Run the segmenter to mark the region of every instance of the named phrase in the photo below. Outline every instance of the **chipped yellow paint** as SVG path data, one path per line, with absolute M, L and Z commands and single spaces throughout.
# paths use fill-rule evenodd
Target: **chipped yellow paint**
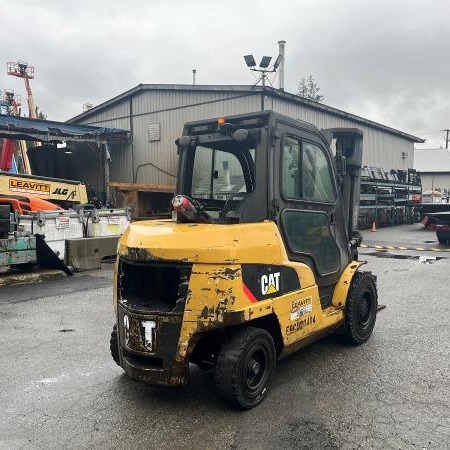
M 400 246 L 399 245 L 398 249 L 403 250 L 408 250 L 408 247 Z
M 149 252 L 149 257 L 156 259 L 177 260 L 188 262 L 222 263 L 226 261 L 235 262 L 244 261 L 248 263 L 256 262 L 268 264 L 281 264 L 280 240 L 276 226 L 273 222 L 267 221 L 260 223 L 228 225 L 191 223 L 187 224 L 176 223 L 170 220 L 161 220 L 159 221 L 143 221 L 132 223 L 119 240 L 118 254 L 126 256 L 130 248 L 142 249 Z
M 279 231 L 275 223 L 268 221 L 261 223 L 228 225 L 206 224 L 185 224 L 158 220 L 133 223 L 121 237 L 118 249 L 119 255 L 144 261 L 179 261 L 192 263 L 192 267 L 176 359 L 186 359 L 200 335 L 211 330 L 247 323 L 272 313 L 279 324 L 284 347 L 289 347 L 311 336 L 338 326 L 342 323 L 346 297 L 353 275 L 362 262 L 353 262 L 345 268 L 336 286 L 331 306 L 323 310 L 313 271 L 308 265 L 289 260 Z M 265 300 L 252 302 L 244 292 L 241 267 L 243 263 L 287 266 L 295 269 L 302 289 L 280 296 L 275 292 Z M 297 310 L 296 305 L 303 300 L 307 305 L 306 309 Z M 117 293 L 114 289 L 114 305 L 116 309 Z M 116 286 L 118 266 L 116 262 L 115 281 Z
M 349 288 L 353 277 L 358 268 L 365 263 L 360 261 L 352 261 L 346 268 L 343 272 L 334 290 L 332 301 L 332 306 L 339 308 L 344 308 Z

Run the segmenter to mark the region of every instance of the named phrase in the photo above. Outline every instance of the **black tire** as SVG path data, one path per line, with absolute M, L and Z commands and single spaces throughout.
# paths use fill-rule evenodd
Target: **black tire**
M 110 342 L 110 347 L 111 355 L 113 359 L 118 366 L 121 366 L 120 361 L 118 343 L 117 329 L 117 325 L 114 325 L 111 333 Z
M 214 363 L 210 362 L 202 361 L 198 360 L 194 362 L 200 370 L 205 371 L 209 371 L 215 368 Z
M 241 409 L 251 409 L 263 401 L 267 394 L 270 383 L 274 375 L 276 366 L 276 349 L 271 335 L 265 330 L 258 328 L 247 326 L 230 331 L 221 348 L 218 357 L 215 375 L 216 388 L 222 398 L 234 406 Z
M 353 345 L 358 345 L 367 341 L 371 335 L 376 321 L 378 301 L 376 282 L 375 278 L 371 272 L 356 272 L 352 280 L 350 289 L 346 300 L 344 330 L 342 336 L 345 341 Z

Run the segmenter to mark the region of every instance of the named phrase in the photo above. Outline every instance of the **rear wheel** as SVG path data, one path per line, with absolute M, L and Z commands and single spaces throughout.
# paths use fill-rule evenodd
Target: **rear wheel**
M 276 366 L 276 352 L 274 342 L 270 334 L 265 330 L 249 326 L 231 331 L 220 350 L 217 362 L 215 377 L 216 387 L 220 395 L 233 406 L 243 409 L 249 409 L 255 407 L 266 397 L 269 385 L 273 377 Z
M 114 325 L 111 333 L 110 342 L 110 347 L 111 355 L 113 359 L 118 366 L 121 366 L 120 361 L 118 344 L 117 329 L 117 325 Z
M 353 278 L 346 302 L 345 311 L 345 324 L 344 331 L 342 335 L 345 341 L 354 345 L 362 344 L 369 339 L 375 325 L 378 305 L 377 289 L 375 279 L 371 272 L 356 272 Z

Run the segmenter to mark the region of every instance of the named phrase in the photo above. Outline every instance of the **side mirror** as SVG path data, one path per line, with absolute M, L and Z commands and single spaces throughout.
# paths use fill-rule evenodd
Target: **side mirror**
M 183 135 L 185 136 L 182 136 L 176 141 L 177 145 L 182 146 L 180 147 L 185 147 L 190 146 L 191 142 L 191 140 L 190 136 L 189 136 Z
M 174 141 L 177 146 L 177 152 L 178 156 L 180 152 L 180 146 L 181 148 L 185 147 L 184 148 L 191 146 L 193 143 L 193 139 L 192 137 L 187 135 L 184 135 Z

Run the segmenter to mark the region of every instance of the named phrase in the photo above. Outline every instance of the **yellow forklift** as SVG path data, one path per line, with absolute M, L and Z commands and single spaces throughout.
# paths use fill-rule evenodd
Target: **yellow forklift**
M 254 408 L 265 398 L 274 375 L 277 361 L 324 336 L 336 332 L 347 342 L 355 345 L 364 343 L 373 331 L 378 307 L 376 277 L 369 272 L 360 270 L 357 248 L 362 238 L 355 228 L 357 222 L 363 133 L 356 128 L 319 130 L 314 126 L 271 111 L 254 113 L 188 123 L 177 143 L 179 155 L 177 194 L 172 202 L 173 220 L 157 220 L 132 223 L 120 239 L 115 272 L 114 304 L 116 319 L 110 342 L 113 359 L 133 379 L 157 385 L 182 385 L 188 382 L 190 362 L 204 370 L 213 369 L 218 393 L 231 404 L 242 409 Z

